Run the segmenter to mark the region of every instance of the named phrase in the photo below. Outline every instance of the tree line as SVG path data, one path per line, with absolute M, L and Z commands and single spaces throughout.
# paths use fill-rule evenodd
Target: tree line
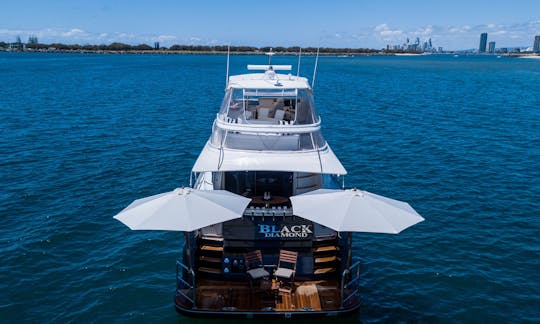
M 192 52 L 227 52 L 228 47 L 223 45 L 173 45 L 169 47 L 151 46 L 146 44 L 132 45 L 116 42 L 106 45 L 88 45 L 70 44 L 54 43 L 48 44 L 38 43 L 36 38 L 36 41 L 26 43 L 26 50 L 48 50 L 71 51 L 123 51 L 127 52 L 132 51 L 169 51 Z M 301 48 L 297 46 L 287 47 L 272 47 L 268 46 L 264 47 L 244 46 L 230 46 L 230 52 L 248 53 L 267 52 L 271 50 L 277 53 L 298 53 Z M 323 54 L 327 53 L 338 54 L 371 53 L 382 52 L 379 50 L 364 48 L 336 48 L 325 47 L 319 48 L 319 52 Z M 317 52 L 317 48 L 313 47 L 302 47 L 302 52 L 307 53 L 313 53 Z M 0 42 L 0 47 L 4 48 L 8 48 L 9 44 L 4 42 Z

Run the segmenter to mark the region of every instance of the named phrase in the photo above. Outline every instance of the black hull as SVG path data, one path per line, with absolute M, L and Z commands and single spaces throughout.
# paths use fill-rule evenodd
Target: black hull
M 360 305 L 358 304 L 350 308 L 341 310 L 313 311 L 235 311 L 219 311 L 207 310 L 187 309 L 175 303 L 175 309 L 179 314 L 190 317 L 201 318 L 216 318 L 239 319 L 297 319 L 316 318 L 339 317 L 343 317 L 350 316 L 358 312 Z

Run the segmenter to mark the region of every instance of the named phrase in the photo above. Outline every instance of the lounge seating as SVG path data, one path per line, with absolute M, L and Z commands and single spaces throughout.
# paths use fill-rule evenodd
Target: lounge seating
M 269 114 L 270 110 L 269 108 L 264 108 L 260 107 L 258 108 L 257 109 L 257 119 L 267 119 L 269 118 Z
M 244 254 L 245 263 L 247 271 L 246 272 L 252 280 L 255 280 L 270 276 L 270 273 L 263 268 L 263 264 L 262 255 L 260 250 L 255 250 Z
M 274 119 L 279 121 L 283 120 L 285 113 L 285 111 L 280 109 L 279 109 L 275 111 Z
M 289 251 L 285 250 L 280 250 L 278 266 L 274 274 L 277 279 L 286 279 L 293 282 L 295 276 L 297 260 L 298 256 L 298 252 Z

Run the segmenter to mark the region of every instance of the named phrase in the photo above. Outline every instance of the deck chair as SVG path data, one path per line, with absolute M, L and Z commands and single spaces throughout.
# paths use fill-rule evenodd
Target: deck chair
M 275 111 L 274 119 L 279 121 L 283 120 L 285 114 L 284 110 L 280 109 L 279 109 Z
M 262 107 L 258 107 L 257 110 L 257 119 L 268 119 L 270 110 L 270 108 Z
M 286 279 L 290 281 L 294 280 L 298 255 L 298 252 L 294 252 L 285 250 L 280 250 L 278 266 L 274 274 L 277 279 Z
M 260 250 L 255 250 L 244 254 L 245 265 L 247 270 L 246 273 L 250 276 L 251 280 L 255 280 L 270 276 L 269 272 L 263 268 L 263 262 L 262 255 Z

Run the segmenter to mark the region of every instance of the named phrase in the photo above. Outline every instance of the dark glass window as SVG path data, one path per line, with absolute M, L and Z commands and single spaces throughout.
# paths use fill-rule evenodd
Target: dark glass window
M 293 187 L 293 172 L 261 171 L 234 171 L 234 172 L 225 172 L 225 190 L 248 197 L 259 196 L 264 195 L 264 192 L 270 192 L 271 195 L 289 197 L 292 195 Z

